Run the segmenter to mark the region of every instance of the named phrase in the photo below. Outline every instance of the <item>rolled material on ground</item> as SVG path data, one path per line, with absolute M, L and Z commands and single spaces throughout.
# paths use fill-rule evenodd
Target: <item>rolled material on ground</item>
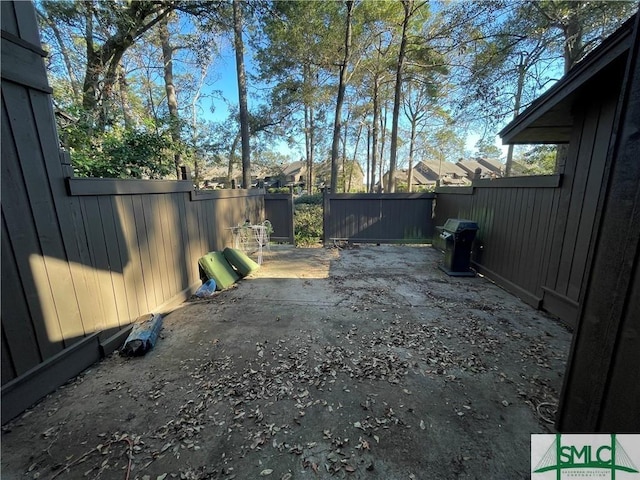
M 131 356 L 141 356 L 145 354 L 153 348 L 159 336 L 159 333 L 162 327 L 162 316 L 154 314 L 146 314 L 138 318 L 125 342 L 121 351 L 124 355 Z
M 257 270 L 260 266 L 243 252 L 238 249 L 228 247 L 224 249 L 223 254 L 227 260 L 237 271 L 242 278 Z
M 197 260 L 200 266 L 209 279 L 215 279 L 217 290 L 223 290 L 228 288 L 234 284 L 239 278 L 238 274 L 228 262 L 222 252 L 210 252 Z

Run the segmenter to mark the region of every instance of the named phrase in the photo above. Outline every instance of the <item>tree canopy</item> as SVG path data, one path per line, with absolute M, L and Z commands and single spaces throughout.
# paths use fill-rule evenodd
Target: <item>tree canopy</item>
M 222 0 L 218 1 L 144 0 L 36 1 L 44 46 L 50 53 L 48 65 L 61 141 L 70 152 L 77 175 L 103 177 L 167 178 L 178 175 L 181 163 L 192 166 L 197 184 L 213 176 L 242 179 L 244 188 L 268 166 L 304 159 L 308 190 L 318 185 L 315 172 L 321 165 L 330 165 L 332 189 L 393 190 L 395 171 L 407 168 L 410 181 L 413 165 L 421 160 L 456 160 L 477 155 L 505 159 L 493 140 L 498 130 L 564 74 L 638 8 L 634 1 L 495 0 L 488 2 L 337 0 L 316 3 L 302 0 Z M 535 173 L 550 171 L 550 148 L 507 153 Z M 363 185 L 347 185 L 343 169 L 358 162 L 366 177 Z M 474 149 L 464 145 L 469 136 L 481 137 Z M 380 184 L 387 170 L 388 185 Z

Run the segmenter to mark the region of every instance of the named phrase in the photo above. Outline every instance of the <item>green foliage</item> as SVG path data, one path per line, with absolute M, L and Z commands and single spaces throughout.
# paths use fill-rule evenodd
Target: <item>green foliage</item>
M 322 193 L 318 193 L 311 195 L 303 195 L 295 199 L 294 202 L 295 205 L 304 205 L 302 204 L 311 205 L 323 205 L 323 197 Z
M 475 145 L 476 151 L 474 156 L 480 157 L 486 159 L 499 159 L 502 155 L 502 150 L 489 140 L 482 138 Z
M 294 219 L 294 225 L 296 246 L 306 246 L 317 245 L 321 240 L 323 232 L 323 208 L 321 205 L 299 204 L 295 206 Z
M 267 193 L 278 194 L 289 194 L 290 192 L 290 188 L 288 187 L 279 187 L 277 188 L 271 188 L 267 189 Z
M 555 173 L 555 168 L 557 151 L 557 147 L 554 145 L 538 145 L 523 154 L 523 159 L 526 166 L 526 175 L 546 175 Z
M 125 178 L 142 178 L 157 179 L 165 177 L 174 172 L 174 168 L 171 149 L 172 143 L 168 134 L 159 134 L 141 130 L 116 128 L 102 134 L 83 132 L 76 126 L 62 130 L 68 132 L 74 141 L 70 149 L 71 157 L 76 175 L 82 177 Z

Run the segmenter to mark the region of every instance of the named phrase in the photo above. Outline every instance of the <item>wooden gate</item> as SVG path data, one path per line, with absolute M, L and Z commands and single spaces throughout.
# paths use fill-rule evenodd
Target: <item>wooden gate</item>
M 397 193 L 393 194 L 324 194 L 323 242 L 327 244 L 336 241 L 345 241 L 361 243 L 430 243 L 433 233 L 433 202 L 435 195 L 431 193 Z

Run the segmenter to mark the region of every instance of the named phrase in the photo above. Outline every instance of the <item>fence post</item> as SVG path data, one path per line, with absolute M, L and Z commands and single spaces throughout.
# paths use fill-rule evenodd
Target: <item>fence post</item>
M 74 176 L 74 171 L 69 152 L 63 149 L 60 149 L 59 152 L 63 173 L 63 178 L 70 178 Z
M 295 209 L 293 195 L 288 195 L 288 203 L 290 215 L 290 219 L 291 219 L 289 227 L 290 236 L 289 240 L 291 244 L 295 246 Z
M 328 235 L 329 229 L 330 207 L 330 195 L 328 188 L 322 188 L 323 196 L 323 244 L 326 246 L 329 240 Z

